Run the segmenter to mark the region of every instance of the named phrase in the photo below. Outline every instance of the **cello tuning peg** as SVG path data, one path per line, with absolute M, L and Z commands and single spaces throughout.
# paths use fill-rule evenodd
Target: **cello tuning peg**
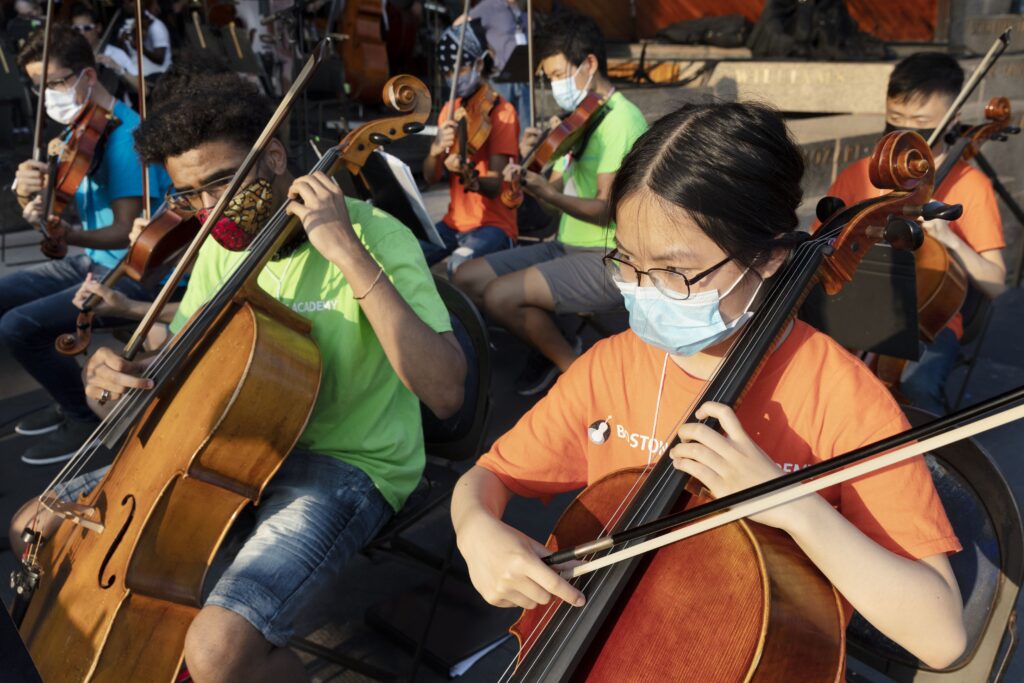
M 1018 126 L 1009 126 L 1003 129 L 1003 134 L 1018 134 L 1021 132 L 1021 128 Z
M 923 244 L 924 238 L 924 232 L 922 228 L 916 221 L 903 217 L 893 216 L 887 221 L 883 235 L 884 240 L 895 249 L 904 250 L 915 250 Z
M 406 134 L 411 135 L 418 133 L 424 129 L 424 124 L 417 122 L 410 122 L 403 125 L 403 130 Z
M 381 133 L 373 133 L 368 137 L 373 144 L 382 146 L 392 142 L 391 138 Z
M 959 219 L 963 214 L 963 207 L 959 204 L 947 204 L 937 201 L 930 201 L 921 208 L 921 217 L 926 220 L 940 219 L 950 221 Z
M 825 196 L 820 199 L 816 206 L 815 212 L 817 219 L 824 224 L 830 218 L 845 207 L 845 203 L 841 198 L 830 196 Z

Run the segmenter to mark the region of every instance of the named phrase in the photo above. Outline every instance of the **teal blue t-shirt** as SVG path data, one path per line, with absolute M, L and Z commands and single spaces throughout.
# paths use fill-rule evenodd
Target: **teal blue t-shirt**
M 142 195 L 141 165 L 134 147 L 133 133 L 139 124 L 139 115 L 122 102 L 118 101 L 114 104 L 113 114 L 120 122 L 109 135 L 104 146 L 101 160 L 97 168 L 82 181 L 75 196 L 75 201 L 84 230 L 94 230 L 107 227 L 113 222 L 114 216 L 111 204 L 115 200 L 126 197 L 138 197 Z M 149 165 L 150 194 L 158 203 L 171 185 L 171 180 L 161 165 Z M 95 263 L 108 268 L 116 266 L 126 250 L 109 250 L 87 249 L 87 253 Z

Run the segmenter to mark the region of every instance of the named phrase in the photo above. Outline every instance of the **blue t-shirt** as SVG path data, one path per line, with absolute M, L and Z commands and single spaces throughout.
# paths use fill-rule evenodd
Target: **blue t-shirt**
M 133 133 L 139 123 L 139 115 L 120 100 L 114 104 L 113 114 L 120 122 L 108 136 L 101 161 L 97 168 L 82 181 L 75 196 L 75 200 L 84 230 L 94 230 L 110 226 L 114 218 L 111 202 L 124 197 L 138 197 L 142 195 L 141 165 L 133 146 Z M 160 200 L 172 182 L 162 166 L 150 164 L 149 171 L 151 197 Z M 126 250 L 109 250 L 87 249 L 87 253 L 96 264 L 112 269 L 123 256 Z

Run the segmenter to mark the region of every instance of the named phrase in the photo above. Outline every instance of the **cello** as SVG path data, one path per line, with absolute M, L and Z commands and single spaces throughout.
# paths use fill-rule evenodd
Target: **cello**
M 926 233 L 922 247 L 915 252 L 916 292 L 919 336 L 930 344 L 961 310 L 966 300 L 969 284 L 967 273 L 963 267 L 938 240 Z M 943 182 L 958 162 L 971 160 L 980 150 L 981 145 L 988 140 L 1005 140 L 1007 134 L 1019 133 L 1020 128 L 1011 125 L 1012 112 L 1009 100 L 1004 97 L 993 97 L 986 106 L 984 111 L 986 122 L 975 126 L 962 126 L 956 133 L 956 137 L 936 175 L 936 188 L 940 188 Z M 876 357 L 871 365 L 879 377 L 897 398 L 903 398 L 899 390 L 900 379 L 909 360 L 882 355 Z M 933 217 L 955 220 L 959 215 L 937 215 Z
M 339 50 L 344 66 L 344 75 L 349 97 L 364 104 L 376 103 L 376 97 L 388 79 L 389 68 L 387 47 L 382 39 L 383 4 L 376 0 L 348 0 L 336 32 L 348 36 L 347 40 L 341 42 Z
M 255 281 L 266 262 L 303 227 L 286 213 L 287 201 L 260 231 L 243 260 L 207 305 L 198 311 L 146 370 L 156 387 L 150 392 L 126 393 L 80 453 L 76 467 L 100 443 L 124 443 L 109 472 L 94 492 L 72 506 L 43 501 L 81 526 L 63 525 L 42 549 L 35 540 L 25 560 L 37 563 L 38 587 L 21 624 L 22 635 L 47 681 L 173 681 L 181 664 L 185 632 L 199 608 L 203 580 L 209 563 L 236 516 L 247 505 L 255 502 L 300 435 L 316 399 L 320 373 L 320 354 L 308 334 L 310 323 L 262 291 Z M 388 82 L 384 97 L 401 115 L 363 125 L 325 153 L 312 170 L 331 174 L 343 166 L 356 173 L 376 147 L 420 129 L 431 108 L 425 85 L 410 77 L 398 76 Z M 206 221 L 125 352 L 131 358 L 147 329 L 250 169 L 331 45 L 329 40 L 320 44 Z M 238 450 L 244 439 L 245 457 Z
M 590 573 L 574 585 L 587 596 L 584 606 L 576 609 L 558 601 L 526 611 L 512 630 L 520 642 L 520 654 L 502 681 L 620 681 L 624 672 L 636 672 L 632 679 L 741 681 L 748 680 L 838 681 L 842 676 L 844 660 L 844 616 L 833 588 L 785 534 L 752 522 L 735 522 L 711 532 Z M 920 135 L 898 131 L 881 139 L 871 159 L 871 181 L 892 192 L 846 209 L 792 251 L 788 261 L 770 282 L 762 304 L 743 328 L 691 411 L 708 400 L 736 405 L 782 335 L 811 286 L 820 281 L 832 295 L 851 279 L 868 246 L 883 239 L 899 248 L 912 248 L 920 244 L 921 229 L 913 220 L 930 200 L 935 172 L 930 150 Z M 606 555 L 605 530 L 634 529 L 701 501 L 700 483 L 675 469 L 668 454 L 680 441 L 676 436 L 653 467 L 621 471 L 589 485 L 567 509 L 548 542 L 549 549 L 576 548 L 573 557 Z M 695 421 L 694 412 L 687 412 L 679 423 Z

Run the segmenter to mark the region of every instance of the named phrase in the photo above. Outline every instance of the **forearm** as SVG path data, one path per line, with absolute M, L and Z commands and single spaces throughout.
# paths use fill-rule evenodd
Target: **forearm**
M 814 494 L 793 503 L 790 513 L 793 523 L 785 529 L 809 558 L 835 586 L 840 593 L 875 627 L 929 665 L 940 668 L 949 664 L 962 652 L 965 639 L 960 595 L 951 574 L 948 580 L 937 569 L 926 562 L 907 559 L 887 551 L 865 535 L 818 495 Z
M 356 243 L 331 259 L 346 277 L 356 296 L 366 296 L 359 302 L 395 372 L 403 383 L 440 418 L 444 419 L 455 413 L 462 405 L 466 369 L 465 358 L 457 346 L 425 324 L 392 284 L 386 274 L 380 275 L 380 267 L 360 243 Z
M 484 517 L 500 521 L 512 494 L 496 475 L 482 467 L 474 466 L 459 479 L 453 491 L 451 506 L 451 515 L 454 529 L 457 536 L 476 518 Z
M 425 182 L 429 185 L 433 185 L 441 181 L 442 175 L 442 166 L 440 154 L 435 154 L 433 145 L 430 152 L 424 160 L 422 170 L 423 175 Z
M 165 57 L 166 51 L 169 48 L 160 48 L 148 49 L 144 47 L 143 52 L 144 56 L 156 65 L 162 64 Z
M 596 225 L 607 226 L 611 220 L 608 214 L 608 202 L 604 199 L 591 199 L 571 196 L 558 192 L 540 198 L 555 208 L 577 219 Z
M 964 267 L 972 284 L 989 298 L 994 299 L 1006 290 L 1005 279 L 1006 274 L 1005 267 L 986 259 L 983 255 L 976 252 L 960 239 L 957 245 L 951 250 L 956 258 Z
M 478 187 L 478 192 L 482 195 L 491 199 L 499 198 L 501 192 L 503 180 L 501 176 L 491 175 L 486 176 L 481 176 L 477 179 Z
M 110 226 L 94 230 L 74 230 L 67 233 L 67 243 L 70 245 L 96 249 L 122 249 L 128 247 L 130 243 L 129 237 L 132 224 L 121 225 L 116 222 Z

